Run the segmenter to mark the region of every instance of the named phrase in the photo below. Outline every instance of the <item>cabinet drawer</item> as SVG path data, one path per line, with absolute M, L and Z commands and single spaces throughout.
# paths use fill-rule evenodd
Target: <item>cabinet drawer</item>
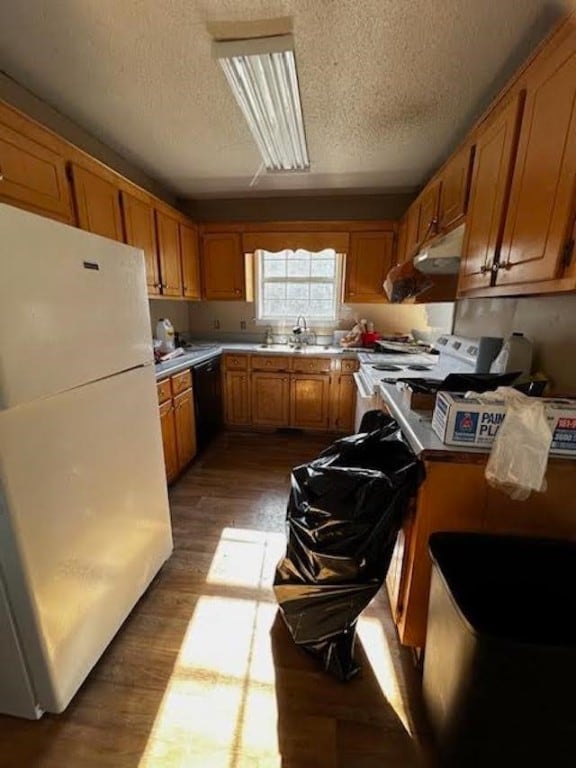
M 192 383 L 191 370 L 187 370 L 183 372 L 178 374 L 171 377 L 172 389 L 173 397 L 184 391 L 192 387 Z
M 280 372 L 284 372 L 289 370 L 290 361 L 288 357 L 261 355 L 254 355 L 251 362 L 252 370 L 257 371 Z
M 241 354 L 237 355 L 231 354 L 225 354 L 223 357 L 223 362 L 224 370 L 247 370 L 248 366 L 248 356 Z
M 344 373 L 353 373 L 357 371 L 359 367 L 358 361 L 354 359 L 341 359 L 341 371 Z
M 157 393 L 159 405 L 160 404 L 164 403 L 172 398 L 172 391 L 171 386 L 170 379 L 166 379 L 157 383 Z
M 300 358 L 292 359 L 292 371 L 296 372 L 313 373 L 328 373 L 331 369 L 331 359 L 327 357 L 325 358 Z

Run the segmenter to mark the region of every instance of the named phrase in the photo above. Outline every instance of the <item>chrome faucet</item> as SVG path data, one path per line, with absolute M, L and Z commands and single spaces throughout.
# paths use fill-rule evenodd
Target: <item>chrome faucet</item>
M 304 315 L 299 315 L 296 320 L 296 324 L 292 330 L 292 337 L 293 343 L 296 348 L 300 348 L 301 346 L 309 343 L 309 338 L 312 332 L 308 328 L 307 320 Z

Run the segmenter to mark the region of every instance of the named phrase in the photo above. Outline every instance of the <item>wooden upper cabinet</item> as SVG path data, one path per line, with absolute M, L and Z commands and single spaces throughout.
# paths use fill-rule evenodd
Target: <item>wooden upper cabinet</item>
M 151 204 L 143 199 L 122 191 L 121 193 L 122 209 L 126 239 L 127 244 L 143 249 L 144 254 L 148 295 L 159 295 L 161 290 L 154 216 L 154 211 Z
M 182 276 L 181 269 L 179 223 L 177 218 L 161 210 L 156 210 L 156 228 L 160 266 L 161 288 L 162 295 L 177 297 L 182 296 Z
M 201 265 L 204 294 L 204 298 L 208 300 L 233 300 L 244 301 L 246 296 L 244 260 L 240 233 L 234 232 L 228 233 L 206 233 L 202 235 Z
M 405 260 L 412 259 L 418 248 L 418 234 L 420 218 L 420 204 L 417 199 L 410 207 L 407 213 L 405 214 L 406 226 Z
M 386 301 L 386 296 L 383 289 L 383 282 L 392 265 L 393 253 L 393 232 L 353 232 L 350 237 L 350 246 L 346 261 L 344 301 L 350 303 L 369 303 Z
M 408 223 L 407 221 L 408 217 L 406 214 L 399 223 L 398 229 L 395 240 L 395 254 L 393 259 L 393 263 L 400 264 L 407 260 L 407 231 Z
M 473 151 L 470 146 L 466 145 L 450 159 L 442 172 L 441 179 L 441 185 L 439 193 L 438 227 L 440 232 L 445 232 L 462 222 L 466 213 L 470 182 L 470 176 L 472 168 Z
M 497 277 L 497 285 L 514 285 L 552 280 L 561 276 L 563 271 L 563 253 L 567 242 L 571 237 L 574 215 L 576 168 L 576 31 L 572 30 L 556 46 L 547 48 L 532 64 L 527 71 L 527 93 L 515 167 Z
M 72 213 L 64 158 L 55 151 L 0 122 L 0 200 L 68 223 L 72 221 Z M 4 117 L 0 111 L 0 121 Z
M 440 179 L 429 184 L 424 190 L 420 196 L 419 203 L 420 208 L 417 235 L 417 245 L 419 246 L 439 233 L 439 220 L 438 216 L 441 187 Z
M 120 242 L 124 242 L 119 189 L 113 182 L 95 173 L 75 164 L 71 164 L 72 181 L 78 226 L 82 229 Z
M 197 229 L 193 226 L 180 223 L 180 243 L 182 270 L 183 294 L 186 298 L 201 299 L 200 269 L 199 267 L 198 236 Z
M 458 289 L 459 293 L 490 286 L 493 273 L 492 268 L 499 250 L 504 226 L 508 197 L 516 153 L 518 134 L 522 114 L 523 92 L 511 98 L 478 128 L 463 250 Z

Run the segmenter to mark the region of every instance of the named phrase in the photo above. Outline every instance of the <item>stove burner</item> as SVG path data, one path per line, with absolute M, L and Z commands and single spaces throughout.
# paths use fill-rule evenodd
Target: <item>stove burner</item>
M 409 370 L 418 371 L 427 371 L 432 370 L 433 366 L 426 365 L 420 364 L 414 364 L 406 366 Z
M 389 371 L 387 372 L 396 371 L 402 371 L 403 369 L 402 367 L 397 365 L 391 364 L 387 364 L 381 363 L 383 364 L 378 364 L 372 365 L 372 368 L 378 371 Z

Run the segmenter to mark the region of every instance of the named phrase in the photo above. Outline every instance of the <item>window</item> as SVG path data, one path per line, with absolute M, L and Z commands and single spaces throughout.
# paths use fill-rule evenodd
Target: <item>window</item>
M 336 321 L 341 287 L 341 271 L 342 257 L 332 249 L 313 252 L 299 249 L 274 252 L 260 250 L 256 252 L 256 314 L 258 320 L 269 322 L 293 321 L 298 315 L 304 315 L 309 321 L 331 323 Z

